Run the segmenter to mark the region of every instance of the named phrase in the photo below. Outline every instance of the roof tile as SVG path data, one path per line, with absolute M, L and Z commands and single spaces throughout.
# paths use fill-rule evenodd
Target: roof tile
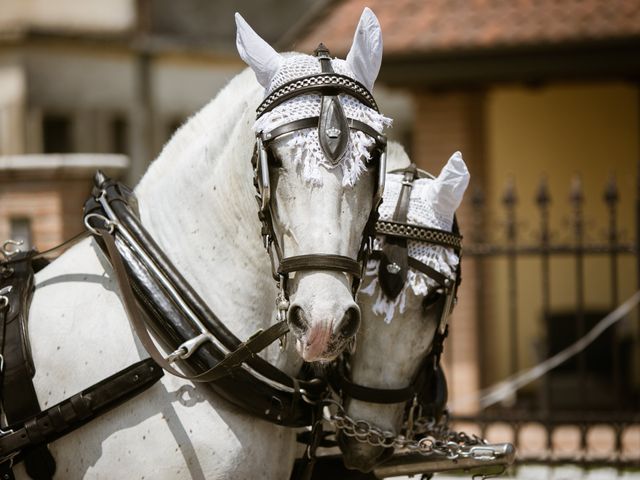
M 329 11 L 308 27 L 297 43 L 296 48 L 302 51 L 311 51 L 321 41 L 325 41 L 334 54 L 345 54 L 350 46 L 358 19 L 365 6 L 369 6 L 377 15 L 384 33 L 384 46 L 386 55 L 504 47 L 611 39 L 627 37 L 640 37 L 640 3 L 636 0 L 344 0 L 339 3 L 332 3 Z

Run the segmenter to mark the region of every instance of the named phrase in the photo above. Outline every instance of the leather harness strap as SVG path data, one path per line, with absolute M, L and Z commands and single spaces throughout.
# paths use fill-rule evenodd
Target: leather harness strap
M 332 165 L 337 165 L 345 154 L 349 143 L 349 128 L 344 110 L 338 96 L 340 92 L 336 91 L 335 93 L 331 94 L 326 93 L 322 95 L 319 115 L 318 134 L 319 143 L 324 155 Z M 324 44 L 320 43 L 314 53 L 320 62 L 322 73 L 326 74 L 330 74 L 334 73 L 331 63 L 331 58 L 328 50 Z
M 163 376 L 163 371 L 149 358 L 136 363 L 46 410 L 15 424 L 10 425 L 7 433 L 0 436 L 0 459 L 12 457 L 13 463 L 29 459 L 29 453 L 40 446 L 58 439 L 119 405 L 149 388 Z M 38 479 L 45 477 L 35 476 L 29 472 L 31 478 Z
M 32 380 L 35 370 L 31 357 L 27 329 L 27 317 L 34 287 L 33 282 L 33 268 L 30 259 L 36 252 L 19 252 L 11 256 L 11 265 L 0 264 L 0 289 L 3 293 L 0 300 L 0 399 L 2 412 L 8 424 L 23 422 L 41 411 Z M 47 480 L 52 478 L 55 472 L 55 462 L 45 444 L 29 448 L 23 455 L 27 472 L 34 480 Z M 12 475 L 9 465 L 0 465 L 0 471 L 10 479 Z M 0 431 L 8 426 L 0 423 Z M 0 461 L 3 456 L 0 452 Z
M 283 85 L 272 92 L 260 105 L 257 109 L 257 117 L 260 117 L 274 108 L 288 100 L 297 96 L 312 93 L 316 93 L 332 95 L 340 93 L 347 93 L 355 98 L 370 108 L 378 111 L 378 107 L 373 97 L 366 87 L 359 82 L 347 76 L 335 73 L 321 73 L 295 79 Z
M 286 274 L 298 271 L 313 270 L 328 270 L 348 273 L 356 278 L 361 278 L 361 264 L 357 261 L 349 257 L 345 256 L 330 254 L 308 254 L 304 255 L 294 256 L 282 259 L 279 266 L 278 273 L 282 274 Z
M 269 132 L 263 134 L 262 136 L 264 144 L 267 145 L 275 139 L 283 135 L 297 131 L 310 128 L 317 128 L 319 125 L 320 117 L 316 116 L 317 117 L 310 117 L 293 121 L 275 128 Z M 349 118 L 346 123 L 351 130 L 356 130 L 361 131 L 376 140 L 382 134 L 365 123 L 358 120 Z
M 408 257 L 407 242 L 406 238 L 400 237 L 387 237 L 383 247 L 380 259 L 378 274 L 380 282 L 380 287 L 385 295 L 391 299 L 396 298 L 401 291 L 407 279 L 408 267 Z M 402 186 L 393 216 L 393 221 L 399 223 L 406 224 L 408 214 L 411 192 L 414 180 L 416 176 L 416 168 L 414 164 L 404 172 Z
M 10 480 L 14 478 L 12 467 L 19 462 L 24 462 L 27 474 L 34 480 L 50 480 L 55 473 L 56 464 L 47 448 L 47 444 L 72 431 L 151 386 L 164 374 L 150 359 L 141 361 L 80 393 L 41 413 L 32 380 L 35 370 L 31 357 L 27 332 L 27 320 L 33 289 L 34 268 L 42 268 L 46 263 L 41 256 L 47 252 L 28 251 L 15 253 L 6 261 L 0 262 L 0 402 L 6 423 L 0 424 L 0 480 Z
M 377 220 L 375 227 L 376 233 L 380 235 L 396 237 L 403 237 L 409 239 L 441 246 L 451 248 L 458 254 L 461 254 L 462 244 L 462 236 L 457 233 L 457 226 L 454 221 L 454 229 L 452 232 L 435 228 L 391 221 Z
M 341 391 L 344 396 L 358 400 L 374 403 L 385 404 L 404 403 L 411 399 L 415 393 L 415 389 L 413 383 L 406 387 L 395 389 L 390 389 L 374 388 L 361 385 L 351 382 L 346 376 L 340 375 L 332 379 L 332 385 Z
M 114 229 L 115 245 L 123 261 L 136 300 L 144 312 L 144 320 L 164 349 L 176 352 L 202 335 L 203 330 L 196 326 L 196 320 L 209 332 L 211 339 L 195 345 L 188 356 L 183 358 L 179 357 L 181 370 L 187 369 L 190 374 L 205 372 L 222 361 L 227 353 L 239 349 L 238 355 L 232 354 L 225 365 L 232 370 L 209 385 L 220 396 L 252 415 L 280 425 L 299 427 L 309 425 L 313 407 L 303 399 L 320 399 L 326 390 L 326 382 L 318 379 L 293 378 L 260 357 L 251 353 L 257 351 L 256 343 L 252 342 L 248 348 L 241 347 L 241 342 L 209 308 L 203 300 L 190 286 L 141 224 L 134 211 L 136 202 L 130 191 L 123 185 L 113 181 L 100 172 L 96 175 L 93 196 L 85 205 L 85 218 L 94 231 L 99 219 L 107 230 Z M 95 231 L 94 237 L 103 250 L 108 252 L 104 239 Z M 284 331 L 284 325 L 271 330 L 272 338 Z M 245 358 L 243 368 L 232 368 L 241 358 Z M 111 222 L 118 225 L 113 227 L 103 222 Z
M 408 257 L 408 267 L 412 268 L 423 273 L 434 280 L 439 285 L 445 285 L 448 279 L 445 275 L 426 264 L 418 260 L 413 257 Z M 374 250 L 369 257 L 372 260 L 381 260 L 383 257 L 383 252 L 380 250 Z
M 255 355 L 289 331 L 289 327 L 285 322 L 278 322 L 264 331 L 260 330 L 246 341 L 241 343 L 235 350 L 229 353 L 213 367 L 202 373 L 195 375 L 184 374 L 176 370 L 164 357 L 155 345 L 147 329 L 143 315 L 138 306 L 121 256 L 116 246 L 115 240 L 107 230 L 99 227 L 97 229 L 100 233 L 109 253 L 109 257 L 117 279 L 122 299 L 130 322 L 145 349 L 158 365 L 173 375 L 193 382 L 212 382 L 232 373 L 234 369 L 240 366 L 246 359 Z

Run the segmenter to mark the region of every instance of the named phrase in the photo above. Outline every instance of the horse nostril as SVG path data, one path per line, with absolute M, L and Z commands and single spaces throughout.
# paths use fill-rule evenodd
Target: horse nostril
M 301 307 L 295 305 L 290 308 L 288 315 L 288 322 L 294 334 L 298 335 L 302 335 L 309 327 L 309 323 L 304 312 Z
M 341 336 L 345 338 L 349 338 L 354 336 L 357 332 L 359 328 L 360 322 L 360 310 L 356 307 L 350 307 L 345 313 L 342 319 L 338 325 L 338 331 Z

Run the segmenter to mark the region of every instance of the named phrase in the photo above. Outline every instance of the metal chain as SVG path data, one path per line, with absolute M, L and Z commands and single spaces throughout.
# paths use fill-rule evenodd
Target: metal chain
M 381 447 L 398 449 L 426 456 L 442 456 L 452 460 L 460 458 L 473 458 L 483 460 L 492 460 L 496 458 L 492 449 L 477 448 L 488 443 L 487 441 L 477 436 L 451 430 L 448 424 L 449 419 L 446 414 L 439 423 L 434 418 L 421 417 L 414 420 L 412 434 L 408 437 L 402 434 L 397 435 L 390 431 L 381 429 L 365 420 L 356 420 L 349 416 L 339 402 L 331 399 L 324 399 L 323 403 L 325 407 L 336 407 L 336 412 L 332 414 L 329 408 L 325 408 L 324 419 L 345 435 L 355 439 L 359 442 Z M 420 438 L 416 439 L 417 434 Z

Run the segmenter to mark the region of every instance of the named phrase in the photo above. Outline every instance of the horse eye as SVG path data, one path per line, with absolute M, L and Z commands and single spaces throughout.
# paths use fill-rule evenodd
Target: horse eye
M 368 166 L 377 165 L 380 159 L 381 154 L 379 150 L 375 146 L 369 148 L 370 158 L 366 159 L 365 164 Z
M 273 167 L 279 168 L 282 167 L 282 163 L 279 157 L 276 155 L 271 151 L 269 151 L 269 164 Z
M 437 290 L 431 290 L 425 297 L 422 303 L 422 307 L 425 312 L 438 303 L 443 296 L 441 292 Z

